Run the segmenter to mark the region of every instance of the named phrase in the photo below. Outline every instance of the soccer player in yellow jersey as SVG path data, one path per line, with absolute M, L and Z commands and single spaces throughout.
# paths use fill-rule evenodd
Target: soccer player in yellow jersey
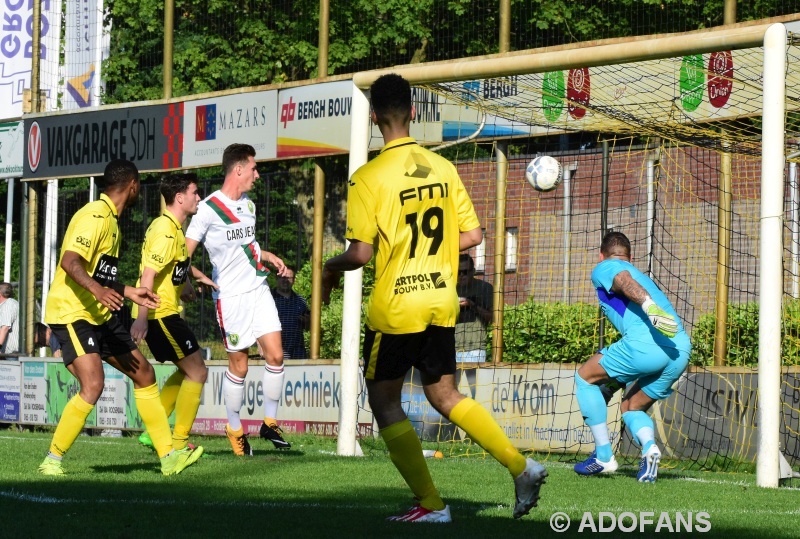
M 178 368 L 167 380 L 161 390 L 161 401 L 167 414 L 176 413 L 173 435 L 173 447 L 178 450 L 187 447 L 189 434 L 199 407 L 203 387 L 209 372 L 201 357 L 197 339 L 180 313 L 183 309 L 180 302 L 183 291 L 187 299 L 193 299 L 193 288 L 184 286 L 192 268 L 182 226 L 187 217 L 196 214 L 200 198 L 195 174 L 173 174 L 162 178 L 160 188 L 166 207 L 164 213 L 153 221 L 148 228 L 143 245 L 138 286 L 143 286 L 152 290 L 160 297 L 160 306 L 155 310 L 135 305 L 132 314 L 134 321 L 131 328 L 131 335 L 136 343 L 146 340 L 152 354 L 158 362 L 172 361 Z M 146 431 L 138 438 L 141 444 L 154 449 L 150 435 Z M 193 276 L 205 285 L 217 286 L 198 270 Z
M 103 178 L 104 190 L 99 199 L 84 206 L 71 218 L 62 244 L 60 262 L 49 292 L 45 309 L 45 320 L 61 345 L 63 360 L 67 368 L 79 381 L 80 391 L 66 405 L 53 437 L 48 454 L 39 467 L 39 472 L 46 475 L 63 475 L 62 458 L 78 437 L 103 390 L 104 378 L 103 360 L 132 379 L 137 409 L 153 441 L 161 461 L 161 470 L 164 475 L 177 474 L 195 462 L 202 454 L 202 448 L 174 450 L 167 416 L 161 403 L 153 367 L 143 356 L 127 331 L 112 313 L 122 307 L 124 297 L 145 307 L 156 309 L 159 305 L 159 297 L 147 288 L 127 286 L 117 281 L 118 264 L 121 238 L 117 220 L 122 211 L 137 201 L 140 187 L 138 170 L 131 161 L 113 160 L 106 166 Z
M 420 146 L 409 135 L 409 125 L 415 114 L 408 82 L 396 73 L 379 77 L 371 87 L 372 121 L 378 125 L 385 143 L 380 155 L 353 173 L 348 194 L 346 238 L 351 242 L 345 252 L 328 260 L 323 269 L 323 302 L 328 303 L 331 289 L 338 284 L 341 272 L 361 268 L 375 255 L 375 286 L 368 303 L 363 353 L 365 375 L 370 405 L 392 460 L 419 502 L 405 513 L 388 520 L 411 522 L 451 522 L 450 510 L 433 484 L 418 438 L 401 405 L 401 391 L 405 376 L 412 366 L 420 371 L 426 396 L 435 409 L 463 430 L 510 471 L 515 483 L 514 518 L 525 516 L 537 503 L 547 472 L 539 463 L 520 454 L 488 412 L 474 400 L 459 393 L 455 382 L 456 362 L 454 329 L 459 308 L 455 284 L 460 252 L 481 243 L 482 231 L 471 201 L 452 163 Z

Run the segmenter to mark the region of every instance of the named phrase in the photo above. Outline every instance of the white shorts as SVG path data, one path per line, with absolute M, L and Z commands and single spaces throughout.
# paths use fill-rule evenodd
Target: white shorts
M 268 286 L 264 284 L 251 292 L 234 296 L 228 296 L 216 300 L 216 313 L 226 351 L 233 352 L 247 349 L 255 344 L 257 339 L 263 335 L 281 331 L 281 326 L 274 300 Z

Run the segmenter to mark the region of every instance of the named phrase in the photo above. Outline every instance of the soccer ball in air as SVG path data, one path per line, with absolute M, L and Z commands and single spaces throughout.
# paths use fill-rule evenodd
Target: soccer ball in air
M 551 156 L 544 155 L 537 157 L 530 162 L 525 171 L 525 177 L 532 187 L 538 191 L 546 192 L 554 189 L 559 185 L 563 178 L 563 171 L 560 162 Z

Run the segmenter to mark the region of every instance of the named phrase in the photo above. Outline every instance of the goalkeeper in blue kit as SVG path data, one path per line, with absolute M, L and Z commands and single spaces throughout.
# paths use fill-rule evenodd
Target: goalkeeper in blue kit
M 606 403 L 600 386 L 615 381 L 623 385 L 631 384 L 622 401 L 622 417 L 633 438 L 641 446 L 642 454 L 637 479 L 641 482 L 655 482 L 661 453 L 654 440 L 654 423 L 646 411 L 658 400 L 667 398 L 672 392 L 672 387 L 687 368 L 691 347 L 691 343 L 671 303 L 651 279 L 631 264 L 631 245 L 629 239 L 621 232 L 609 232 L 602 240 L 600 251 L 600 263 L 593 269 L 591 277 L 604 314 L 621 334 L 621 339 L 595 354 L 579 368 L 575 376 L 577 400 L 582 414 L 594 437 L 595 449 L 586 460 L 575 465 L 574 471 L 582 476 L 616 472 L 618 465 L 613 453 L 608 433 Z

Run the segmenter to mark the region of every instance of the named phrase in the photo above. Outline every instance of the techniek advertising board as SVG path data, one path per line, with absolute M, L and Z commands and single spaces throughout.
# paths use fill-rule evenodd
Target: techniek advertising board
M 311 433 L 334 437 L 338 434 L 339 408 L 341 389 L 340 365 L 286 365 L 285 370 L 285 380 L 281 390 L 278 422 L 286 433 Z M 193 428 L 193 432 L 211 434 L 223 434 L 227 420 L 222 391 L 222 384 L 227 366 L 210 366 L 208 378 L 203 391 L 200 407 Z M 244 403 L 240 413 L 245 432 L 257 436 L 264 416 L 264 397 L 262 379 L 263 367 L 251 365 L 245 379 Z M 360 386 L 358 428 L 360 435 L 372 431 L 372 416 L 366 397 L 366 392 Z

